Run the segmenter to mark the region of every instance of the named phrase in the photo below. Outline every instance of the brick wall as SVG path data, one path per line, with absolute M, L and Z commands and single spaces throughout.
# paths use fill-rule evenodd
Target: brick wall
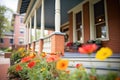
M 73 42 L 73 12 L 69 13 L 69 41 L 72 42 Z
M 83 26 L 84 30 L 84 43 L 86 43 L 89 39 L 90 41 L 90 22 L 89 9 L 89 2 L 85 2 L 87 3 L 83 4 L 83 24 L 84 28 Z
M 107 7 L 108 19 L 109 33 L 109 39 L 111 40 L 107 41 L 104 41 L 103 44 L 105 46 L 109 46 L 107 47 L 113 48 L 111 49 L 115 52 L 113 53 L 120 53 L 120 7 L 119 0 L 107 0 Z
M 4 42 L 5 43 L 0 43 L 0 48 L 7 48 L 11 46 L 12 44 L 10 42 L 10 38 L 3 38 Z

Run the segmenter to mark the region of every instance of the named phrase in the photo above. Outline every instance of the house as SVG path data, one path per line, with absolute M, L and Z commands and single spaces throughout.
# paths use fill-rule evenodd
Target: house
M 27 44 L 27 48 L 29 48 L 32 46 L 33 49 L 36 50 L 36 48 L 39 49 L 39 52 L 46 51 L 49 53 L 52 52 L 60 52 L 64 53 L 64 45 L 65 43 L 64 38 L 64 34 L 65 33 L 69 36 L 68 39 L 68 41 L 74 42 L 78 41 L 82 43 L 86 43 L 89 40 L 95 40 L 100 39 L 102 42 L 102 46 L 106 46 L 110 47 L 113 51 L 115 53 L 120 53 L 120 35 L 119 37 L 120 23 L 120 0 L 19 0 L 18 7 L 18 13 L 23 14 L 21 13 L 26 13 L 24 21 L 25 25 L 27 29 L 27 34 L 26 38 Z M 31 31 L 30 31 L 33 27 L 36 32 L 36 29 L 41 29 L 41 34 L 40 39 L 36 39 L 36 37 L 32 43 L 31 39 Z M 44 30 L 54 30 L 54 32 L 50 35 L 48 37 L 44 37 Z M 37 34 L 35 33 L 34 35 L 36 36 Z M 64 32 L 64 33 L 62 33 L 60 32 Z
M 2 33 L 5 35 L 1 38 L 0 39 L 0 49 L 1 49 L 4 48 L 2 49 L 6 48 L 10 48 L 13 44 L 14 40 L 13 39 L 13 31 L 9 31 L 9 32 Z
M 25 33 L 26 29 L 23 22 L 24 18 L 24 14 L 19 15 L 21 14 L 13 14 L 12 20 L 12 24 L 14 32 L 13 37 L 14 42 L 13 46 L 14 48 L 23 47 L 25 44 L 25 38 L 24 38 L 26 33 L 26 31 Z

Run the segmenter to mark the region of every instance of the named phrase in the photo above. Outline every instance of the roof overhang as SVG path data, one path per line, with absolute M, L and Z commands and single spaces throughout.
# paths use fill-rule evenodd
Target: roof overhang
M 27 13 L 26 12 L 31 0 L 19 0 L 18 5 L 18 7 L 17 12 L 21 14 L 23 13 Z
M 47 28 L 50 29 L 48 28 L 54 29 L 55 25 L 54 27 L 55 21 L 55 0 L 45 0 L 45 15 L 44 13 L 45 17 L 45 28 Z M 85 0 L 60 0 L 61 2 L 61 25 L 67 22 L 68 22 L 69 18 L 68 11 L 79 4 L 83 1 Z M 27 13 L 25 19 L 25 23 L 29 21 L 26 19 L 31 18 L 27 15 L 31 14 L 31 11 L 32 13 L 34 9 L 32 10 L 33 7 L 28 8 L 30 5 L 33 6 L 35 5 L 31 4 L 30 3 L 35 0 L 19 0 L 19 4 L 20 3 L 18 7 L 20 8 L 18 10 L 20 14 L 23 13 Z M 41 23 L 40 24 L 41 20 L 41 7 L 37 8 L 37 27 L 40 27 Z M 33 23 L 34 19 L 34 14 L 33 12 L 31 16 L 32 22 L 32 27 L 34 23 L 34 21 Z M 39 4 L 41 4 L 40 2 Z

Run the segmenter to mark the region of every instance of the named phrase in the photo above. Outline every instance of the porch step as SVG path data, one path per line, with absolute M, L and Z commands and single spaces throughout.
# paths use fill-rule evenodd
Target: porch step
M 93 66 L 95 69 L 96 67 L 97 73 L 101 74 L 105 74 L 110 71 L 113 72 L 119 72 L 120 75 L 120 54 L 115 54 L 109 58 L 104 61 L 102 61 L 95 59 L 95 54 L 93 54 L 90 56 L 89 56 L 85 54 L 76 53 L 72 53 L 66 52 L 63 58 L 66 59 L 70 60 L 69 61 L 69 69 L 74 69 L 76 65 L 76 64 L 80 63 L 84 65 L 83 66 L 87 69 L 87 72 L 90 72 L 90 68 L 91 70 Z

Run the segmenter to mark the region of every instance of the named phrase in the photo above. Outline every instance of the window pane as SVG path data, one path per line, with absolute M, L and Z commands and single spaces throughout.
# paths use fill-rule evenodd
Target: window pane
M 76 38 L 77 36 L 77 41 L 80 41 L 82 37 L 82 31 L 81 33 L 82 29 L 82 12 L 81 11 L 77 13 L 76 16 L 76 36 L 77 34 Z
M 0 43 L 4 43 L 4 41 L 1 37 L 0 39 Z
M 10 39 L 10 43 L 12 44 L 13 43 L 13 39 Z
M 94 16 L 95 24 L 102 22 L 106 21 L 105 20 L 105 16 L 104 5 L 104 0 L 99 1 L 98 3 L 94 4 Z
M 82 18 L 81 14 L 82 16 L 81 12 L 80 10 L 80 12 L 76 14 L 76 29 L 79 29 L 80 27 L 81 24 L 82 26 Z
M 77 32 L 77 39 L 79 42 L 81 35 L 81 31 L 79 29 Z
M 24 33 L 24 29 L 22 28 L 20 28 L 20 33 Z
M 19 39 L 19 44 L 24 44 L 24 39 L 22 38 Z
M 96 25 L 96 38 L 106 38 L 106 25 L 104 24 L 99 24 L 101 25 Z

